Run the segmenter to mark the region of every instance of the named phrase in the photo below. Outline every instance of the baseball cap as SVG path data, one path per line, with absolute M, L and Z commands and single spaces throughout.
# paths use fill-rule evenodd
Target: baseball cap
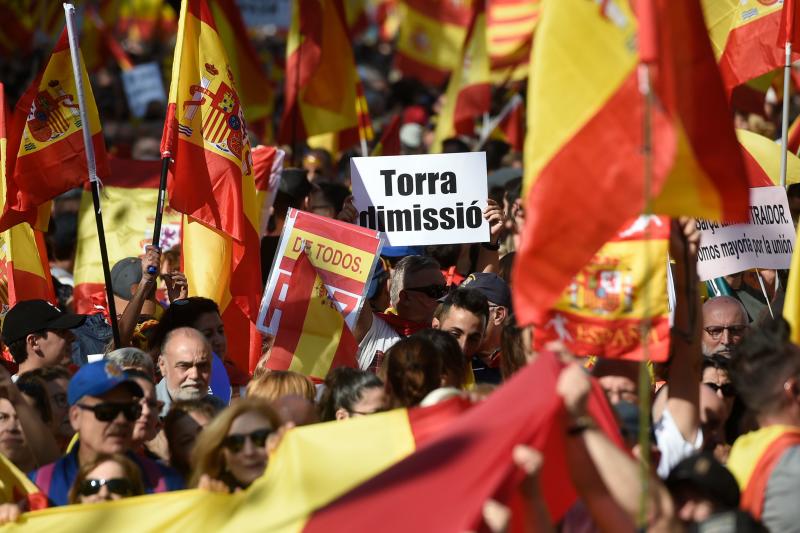
M 121 385 L 125 386 L 134 396 L 143 397 L 143 391 L 133 379 L 114 362 L 102 360 L 82 366 L 69 382 L 68 389 L 68 401 L 70 405 L 74 405 L 85 396 L 100 396 Z
M 701 452 L 683 460 L 674 467 L 670 472 L 666 482 L 667 487 L 671 492 L 679 486 L 689 486 L 703 495 L 710 498 L 729 509 L 734 509 L 739 506 L 740 492 L 736 479 L 720 462 L 716 460 L 711 452 Z
M 414 255 L 425 255 L 425 251 L 423 247 L 419 246 L 384 246 L 381 250 L 381 256 L 393 258 Z
M 491 303 L 511 309 L 512 304 L 511 299 L 511 293 L 507 283 L 495 273 L 472 273 L 461 284 L 461 286 L 479 290 Z
M 142 276 L 142 262 L 140 258 L 132 257 L 127 257 L 117 262 L 113 267 L 111 271 L 111 276 L 112 288 L 115 295 L 129 302 L 132 298 L 131 289 L 131 285 L 140 283 Z
M 382 261 L 377 261 L 375 270 L 369 282 L 367 293 L 367 299 L 372 299 L 377 293 L 378 288 L 381 283 L 387 279 L 388 275 Z
M 38 331 L 71 329 L 80 326 L 87 316 L 73 314 L 62 311 L 58 308 L 45 300 L 32 300 L 20 301 L 8 311 L 3 322 L 2 333 L 3 342 L 7 345 L 24 338 L 28 335 Z

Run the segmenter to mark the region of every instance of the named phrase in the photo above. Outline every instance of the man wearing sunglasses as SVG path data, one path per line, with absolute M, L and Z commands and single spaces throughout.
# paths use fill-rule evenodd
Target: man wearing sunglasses
M 109 361 L 99 361 L 84 366 L 74 375 L 68 386 L 69 419 L 79 438 L 78 442 L 65 456 L 30 473 L 29 477 L 46 494 L 52 505 L 66 505 L 68 501 L 68 492 L 76 477 L 80 466 L 96 459 L 100 454 L 125 453 L 137 464 L 141 471 L 146 493 L 176 490 L 183 487 L 182 479 L 176 472 L 151 460 L 131 452 L 134 424 L 141 414 L 142 407 L 139 400 L 143 395 L 141 387 L 117 365 Z
M 702 350 L 704 356 L 718 355 L 729 358 L 733 347 L 742 341 L 747 332 L 749 321 L 747 313 L 741 302 L 735 298 L 728 296 L 719 296 L 707 300 L 703 306 L 703 319 Z

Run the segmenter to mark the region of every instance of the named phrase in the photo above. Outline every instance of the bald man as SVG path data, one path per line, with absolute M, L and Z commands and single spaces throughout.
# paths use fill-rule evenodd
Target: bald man
M 167 334 L 163 343 L 158 361 L 159 368 L 163 378 L 156 387 L 157 399 L 165 403 L 160 415 L 165 416 L 168 411 L 172 401 L 199 399 L 206 397 L 209 391 L 209 382 L 211 370 L 211 348 L 205 336 L 194 328 L 183 327 L 175 329 Z
M 703 318 L 702 351 L 704 356 L 720 355 L 729 359 L 733 347 L 741 342 L 747 331 L 749 322 L 747 313 L 741 302 L 735 298 L 728 296 L 719 296 L 707 300 L 703 306 Z

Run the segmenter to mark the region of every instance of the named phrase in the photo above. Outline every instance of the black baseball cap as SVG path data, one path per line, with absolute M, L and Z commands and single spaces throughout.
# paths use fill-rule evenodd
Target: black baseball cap
M 739 507 L 740 491 L 737 481 L 732 473 L 715 458 L 711 452 L 705 451 L 689 457 L 678 463 L 670 472 L 666 482 L 667 487 L 671 492 L 682 486 L 688 486 L 717 503 L 718 505 L 727 509 L 735 509 Z
M 64 312 L 46 300 L 32 300 L 20 301 L 8 311 L 3 321 L 2 334 L 3 342 L 7 345 L 24 338 L 28 335 L 39 331 L 72 329 L 81 325 L 87 316 Z

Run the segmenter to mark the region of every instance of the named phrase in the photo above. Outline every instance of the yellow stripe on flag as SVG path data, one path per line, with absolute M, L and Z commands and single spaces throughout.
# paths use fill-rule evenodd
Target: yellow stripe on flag
M 300 256 L 300 249 L 299 242 L 305 240 L 311 247 L 309 258 L 316 269 L 323 270 L 360 282 L 365 282 L 369 276 L 371 264 L 374 256 L 368 252 L 344 244 L 300 229 L 294 228 L 290 235 L 290 243 L 285 252 L 286 257 L 293 260 Z M 336 251 L 341 251 L 341 255 L 352 254 L 353 261 L 350 268 L 345 268 L 342 263 L 335 265 L 323 259 L 328 255 L 322 253 L 323 248 L 330 248 Z M 358 263 L 358 270 L 354 269 Z
M 791 331 L 790 340 L 796 344 L 800 345 L 800 253 L 797 248 L 800 247 L 800 232 L 798 232 L 798 236 L 795 242 L 783 310 L 783 317 L 791 325 Z
M 740 143 L 742 144 L 776 186 L 780 186 L 780 168 L 781 146 L 773 140 L 748 130 L 738 129 L 736 132 Z M 790 152 L 787 155 L 787 184 L 789 185 L 800 182 L 800 158 Z

